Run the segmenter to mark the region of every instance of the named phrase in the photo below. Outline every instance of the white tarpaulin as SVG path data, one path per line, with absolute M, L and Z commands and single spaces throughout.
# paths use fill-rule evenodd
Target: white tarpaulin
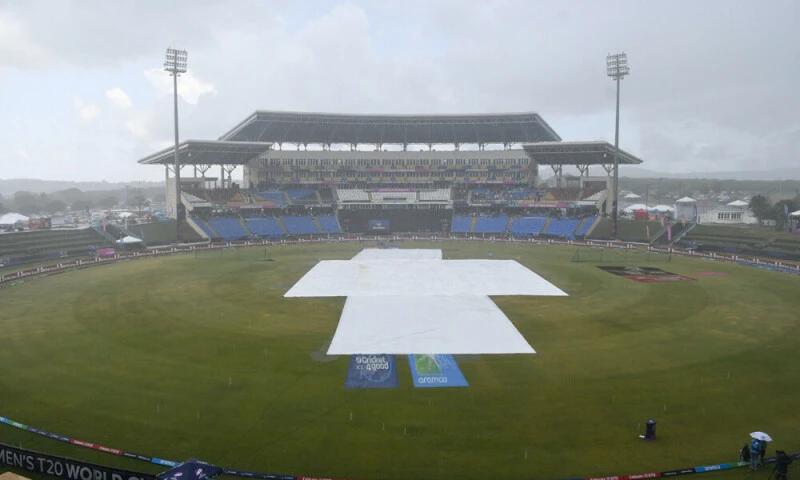
M 508 260 L 441 260 L 441 250 L 365 250 L 349 261 L 323 261 L 317 264 L 286 293 L 285 297 L 323 297 L 348 296 L 337 330 L 327 353 L 331 355 L 366 354 L 498 354 L 536 353 L 488 295 L 567 296 L 564 292 L 543 278 L 516 262 Z
M 514 295 L 565 296 L 566 294 L 546 280 L 513 260 L 346 260 L 321 261 L 286 293 L 285 297 L 387 296 L 472 295 Z
M 337 329 L 327 353 L 331 355 L 366 354 L 508 354 L 531 354 L 535 352 L 502 311 L 487 296 L 427 296 L 423 297 L 348 297 Z

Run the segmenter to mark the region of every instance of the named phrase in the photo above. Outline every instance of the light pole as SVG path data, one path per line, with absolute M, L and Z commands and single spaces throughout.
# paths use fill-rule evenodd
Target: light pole
M 616 81 L 616 112 L 615 135 L 614 164 L 613 192 L 612 211 L 612 237 L 617 239 L 618 200 L 618 179 L 619 175 L 618 168 L 619 128 L 620 80 L 630 73 L 630 70 L 627 63 L 627 56 L 624 52 L 619 54 L 607 55 L 607 75 Z
M 175 140 L 174 163 L 175 201 L 175 209 L 177 224 L 177 238 L 178 242 L 182 242 L 182 225 L 184 213 L 181 200 L 180 170 L 179 149 L 178 106 L 178 100 L 177 79 L 180 74 L 186 73 L 187 69 L 187 51 L 175 49 L 171 48 L 167 48 L 164 68 L 173 78 L 174 102 L 174 132 Z

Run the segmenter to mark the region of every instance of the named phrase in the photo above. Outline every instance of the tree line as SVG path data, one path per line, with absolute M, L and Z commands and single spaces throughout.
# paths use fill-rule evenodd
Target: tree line
M 795 196 L 793 199 L 785 199 L 774 202 L 771 202 L 770 198 L 764 195 L 759 194 L 753 196 L 750 201 L 749 207 L 753 214 L 757 219 L 760 225 L 763 225 L 765 221 L 774 221 L 777 230 L 783 230 L 792 225 L 787 214 L 792 213 L 800 209 L 800 195 Z
M 12 195 L 6 196 L 0 195 L 0 214 L 7 213 L 11 211 L 25 215 L 52 214 L 64 212 L 68 210 L 80 212 L 93 208 L 114 208 L 124 203 L 127 208 L 146 209 L 150 201 L 157 203 L 162 203 L 166 200 L 163 187 L 150 187 L 139 189 L 125 189 L 84 191 L 74 188 L 50 193 L 25 191 L 17 191 Z

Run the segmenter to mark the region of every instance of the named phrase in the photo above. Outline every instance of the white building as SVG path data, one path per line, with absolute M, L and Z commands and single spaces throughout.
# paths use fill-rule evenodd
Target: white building
M 717 207 L 704 214 L 699 215 L 698 223 L 705 224 L 757 224 L 758 222 L 756 218 L 750 210 L 748 203 L 740 200 L 736 200 L 723 206 Z

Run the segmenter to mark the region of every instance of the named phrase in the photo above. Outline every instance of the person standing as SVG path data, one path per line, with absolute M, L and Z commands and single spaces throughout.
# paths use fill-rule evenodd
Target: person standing
M 759 451 L 760 464 L 763 465 L 764 463 L 764 459 L 767 448 L 768 442 L 765 440 L 760 440 L 760 453 Z
M 750 462 L 752 471 L 758 469 L 761 453 L 761 441 L 755 438 L 753 438 L 750 443 Z

